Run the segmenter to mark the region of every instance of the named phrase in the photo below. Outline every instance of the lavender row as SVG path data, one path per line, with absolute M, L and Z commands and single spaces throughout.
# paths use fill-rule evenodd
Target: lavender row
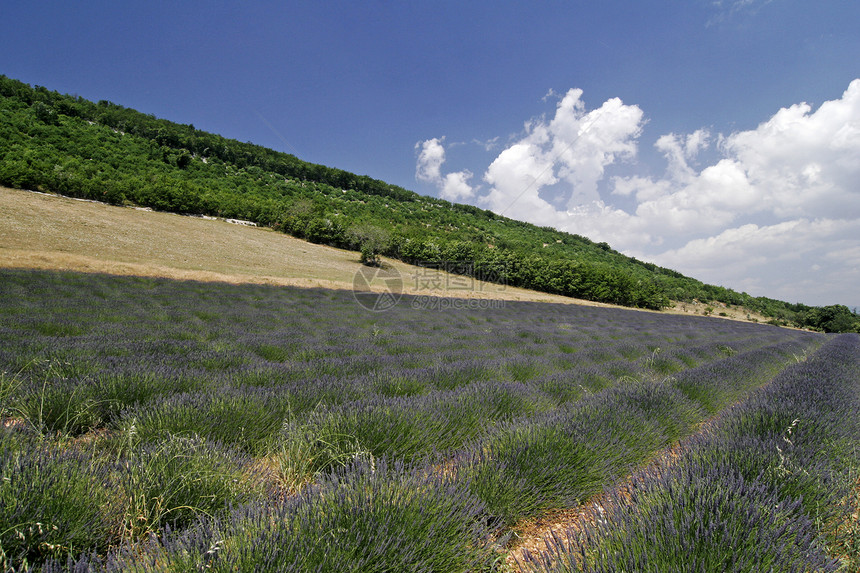
M 37 407 L 41 423 L 51 430 L 78 433 L 116 422 L 126 410 L 180 399 L 172 394 L 209 395 L 222 392 L 236 397 L 246 387 L 268 388 L 266 399 L 279 412 L 303 413 L 323 404 L 329 407 L 350 402 L 424 395 L 487 382 L 517 382 L 533 386 L 561 406 L 622 379 L 650 373 L 669 374 L 724 357 L 723 352 L 765 346 L 788 336 L 784 331 L 719 322 L 704 336 L 701 320 L 573 306 L 516 304 L 495 312 L 417 312 L 406 306 L 371 317 L 344 293 L 248 286 L 239 287 L 77 275 L 2 271 L 0 311 L 7 318 L 0 327 L 0 371 L 17 372 L 22 380 L 17 408 L 30 418 Z
M 524 518 L 536 516 L 547 510 L 576 506 L 662 449 L 689 434 L 712 413 L 767 382 L 782 369 L 799 349 L 795 343 L 787 342 L 780 345 L 737 354 L 716 364 L 687 370 L 674 377 L 630 381 L 586 397 L 569 407 L 507 423 L 478 440 L 462 453 L 456 464 L 463 478 L 504 525 L 511 526 Z
M 203 515 L 216 516 L 225 513 L 230 505 L 262 498 L 264 485 L 249 477 L 251 459 L 219 444 L 197 438 L 171 437 L 157 443 L 138 443 L 131 434 L 123 437 L 124 443 L 113 443 L 115 456 L 93 441 L 81 444 L 51 441 L 16 426 L 0 428 L 0 571 L 39 570 L 41 562 L 63 560 L 94 552 L 105 554 L 112 548 L 142 537 L 168 525 L 186 527 Z
M 99 551 L 50 566 L 60 570 L 150 571 L 168 569 L 258 570 L 289 571 L 340 570 L 346 571 L 427 570 L 471 571 L 483 567 L 490 571 L 502 551 L 491 535 L 502 532 L 507 521 L 559 503 L 574 503 L 598 490 L 659 447 L 687 432 L 705 413 L 666 380 L 635 381 L 583 399 L 571 411 L 555 411 L 503 424 L 491 439 L 482 440 L 469 453 L 471 459 L 458 459 L 446 470 L 389 463 L 366 451 L 349 451 L 348 459 L 320 474 L 316 482 L 287 498 L 258 498 L 223 517 L 205 518 L 189 528 L 167 531 L 147 545 L 125 545 L 106 554 Z M 731 359 L 738 371 L 756 369 L 763 377 L 795 347 L 739 353 Z M 331 440 L 340 430 L 331 427 L 329 434 L 314 434 L 307 442 Z M 518 499 L 520 515 L 511 515 L 505 505 L 512 497 Z M 523 507 L 522 502 L 540 489 L 539 504 Z M 754 384 L 739 376 L 724 385 Z M 540 481 L 533 481 L 535 467 L 543 467 Z M 322 424 L 303 429 L 320 432 Z
M 616 493 L 583 527 L 549 543 L 547 553 L 529 556 L 532 571 L 801 571 L 854 570 L 860 563 L 856 555 L 838 561 L 830 548 L 837 546 L 836 527 L 852 510 L 845 500 L 860 467 L 860 338 L 856 335 L 839 335 L 808 360 L 782 372 L 774 382 L 722 416 L 712 431 L 686 441 L 681 458 L 637 474 L 625 494 Z
M 359 361 L 369 357 L 399 357 L 406 367 L 440 366 L 465 357 L 497 357 L 502 353 L 536 357 L 564 353 L 585 355 L 592 363 L 619 359 L 634 360 L 656 349 L 720 340 L 753 345 L 767 331 L 747 324 L 723 322 L 708 324 L 712 332 L 704 335 L 702 320 L 611 309 L 509 302 L 501 312 L 466 311 L 426 312 L 402 306 L 380 314 L 367 313 L 348 294 L 245 286 L 217 286 L 149 280 L 3 271 L 0 287 L 0 311 L 5 318 L 0 336 L 12 342 L 3 361 L 21 367 L 31 358 L 63 358 L 70 355 L 92 362 L 111 357 L 121 365 L 125 358 L 141 359 L 149 368 L 200 362 L 204 371 L 226 366 L 239 371 L 265 364 L 288 365 L 299 371 L 300 365 L 344 357 Z M 333 364 L 341 373 L 348 363 Z
M 442 476 L 383 461 L 369 462 L 365 460 L 326 475 L 317 483 L 286 499 L 240 506 L 224 518 L 200 520 L 194 527 L 183 530 L 164 530 L 161 537 L 143 545 L 126 545 L 105 555 L 94 553 L 74 559 L 49 561 L 44 570 L 48 572 L 70 571 L 137 572 L 209 570 L 219 572 L 248 571 L 297 572 L 327 571 L 360 572 L 406 571 L 412 572 L 496 570 L 499 554 L 485 522 L 486 511 L 480 502 L 456 483 Z
M 375 455 L 399 457 L 424 456 L 457 448 L 504 421 L 550 411 L 618 384 L 662 373 L 655 368 L 646 368 L 619 361 L 581 367 L 574 366 L 520 382 L 499 376 L 469 383 L 475 373 L 526 372 L 542 362 L 472 361 L 453 363 L 450 369 L 387 369 L 355 377 L 338 376 L 335 372 L 305 380 L 289 380 L 274 386 L 278 373 L 271 369 L 238 377 L 243 383 L 237 386 L 235 373 L 206 376 L 194 371 L 166 374 L 117 368 L 113 373 L 66 378 L 49 370 L 41 382 L 37 379 L 21 385 L 12 410 L 40 428 L 76 435 L 101 426 L 120 431 L 133 425 L 144 439 L 157 439 L 165 435 L 200 435 L 262 456 L 280 437 L 280 429 L 288 418 L 307 426 L 322 426 L 314 432 L 358 442 Z M 729 381 L 728 360 L 675 372 L 676 388 L 710 412 L 737 393 L 724 396 L 708 383 L 711 377 Z M 459 381 L 450 390 L 440 389 L 439 379 Z

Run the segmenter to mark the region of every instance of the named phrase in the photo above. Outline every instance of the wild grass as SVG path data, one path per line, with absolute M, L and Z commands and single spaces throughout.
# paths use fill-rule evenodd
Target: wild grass
M 10 407 L 13 398 L 17 393 L 22 383 L 22 381 L 18 374 L 10 374 L 4 371 L 0 371 L 0 421 L 13 413 Z
M 187 526 L 202 516 L 213 517 L 222 515 L 230 506 L 248 501 L 262 484 L 248 477 L 245 471 L 251 460 L 216 443 L 193 437 L 170 436 L 160 442 L 134 445 L 118 463 L 117 477 L 125 502 L 123 526 L 125 539 L 140 539 L 169 525 L 174 528 Z M 137 439 L 131 434 L 130 440 Z
M 279 428 L 290 407 L 289 401 L 265 389 L 237 389 L 227 388 L 218 393 L 204 392 L 169 394 L 125 411 L 115 425 L 120 432 L 128 432 L 132 426 L 141 441 L 156 441 L 172 435 L 189 437 L 200 436 L 236 447 L 250 453 L 263 453 L 271 438 Z
M 374 459 L 372 453 L 364 448 L 355 436 L 342 433 L 337 421 L 328 410 L 320 408 L 307 417 L 300 421 L 290 412 L 284 420 L 280 431 L 273 441 L 268 458 L 274 469 L 276 479 L 280 487 L 288 493 L 295 493 L 325 472 L 349 465 L 363 459 L 370 461 Z
M 36 565 L 48 559 L 70 557 L 84 551 L 104 551 L 119 540 L 120 534 L 121 509 L 112 495 L 109 472 L 86 452 L 45 443 L 15 430 L 1 429 L 0 434 L 0 564 L 3 570 L 26 568 L 28 564 Z
M 443 477 L 380 460 L 374 462 L 362 461 L 322 476 L 318 483 L 305 488 L 295 496 L 265 504 L 249 504 L 238 508 L 224 519 L 204 521 L 192 528 L 167 534 L 162 541 L 115 552 L 105 557 L 85 556 L 75 565 L 95 571 L 124 571 L 139 572 L 162 571 L 339 571 L 350 572 L 427 571 L 490 571 L 500 558 L 483 522 L 484 508 L 469 493 Z
M 839 562 L 840 570 L 847 572 L 860 570 L 860 464 L 851 471 L 851 490 L 844 500 L 846 509 L 843 514 L 827 525 L 828 538 L 829 544 L 828 553 Z

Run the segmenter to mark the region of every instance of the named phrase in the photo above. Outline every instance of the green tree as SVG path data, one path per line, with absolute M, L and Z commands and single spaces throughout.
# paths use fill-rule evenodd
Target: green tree
M 379 266 L 380 262 L 380 256 L 389 248 L 390 240 L 390 234 L 384 230 L 374 225 L 366 223 L 362 223 L 351 227 L 346 231 L 346 238 L 351 248 L 359 250 L 361 263 L 371 266 Z
M 181 169 L 186 169 L 192 160 L 192 156 L 187 150 L 183 150 L 176 158 L 176 166 Z

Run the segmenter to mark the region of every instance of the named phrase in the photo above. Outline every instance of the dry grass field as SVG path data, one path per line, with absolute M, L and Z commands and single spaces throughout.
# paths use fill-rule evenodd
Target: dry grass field
M 361 269 L 359 253 L 306 242 L 268 229 L 233 224 L 224 221 L 130 208 L 0 187 L 0 267 L 67 270 L 238 283 L 256 283 L 343 289 L 352 289 L 354 275 Z M 543 293 L 455 277 L 385 258 L 385 264 L 397 270 L 402 278 L 404 293 L 465 298 L 480 298 L 597 304 Z M 372 285 L 381 290 L 386 288 L 378 278 Z

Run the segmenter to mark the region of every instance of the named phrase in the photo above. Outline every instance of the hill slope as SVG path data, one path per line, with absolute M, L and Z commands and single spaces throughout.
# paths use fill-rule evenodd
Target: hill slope
M 122 204 L 144 205 L 158 210 L 246 219 L 316 243 L 361 251 L 364 259 L 372 261 L 380 255 L 498 283 L 601 302 L 653 309 L 665 308 L 672 301 L 717 301 L 758 311 L 776 321 L 815 326 L 823 320 L 814 309 L 704 284 L 674 271 L 622 255 L 604 243 L 594 243 L 587 238 L 509 219 L 477 208 L 426 197 L 374 179 L 302 161 L 293 156 L 172 123 L 105 101 L 96 103 L 24 84 L 0 75 L 0 184 Z M 852 328 L 858 318 L 842 306 L 832 313 L 838 320 L 824 317 L 839 328 Z
M 267 229 L 148 210 L 124 208 L 101 203 L 0 187 L 0 267 L 54 270 L 73 270 L 123 275 L 148 276 L 187 280 L 269 284 L 351 290 L 355 276 L 364 268 L 356 252 L 315 244 Z M 402 277 L 402 293 L 475 299 L 600 304 L 556 295 L 479 281 L 470 282 L 468 289 L 445 288 L 463 278 L 386 258 L 384 267 Z M 370 287 L 381 292 L 388 288 L 381 277 L 375 277 Z

